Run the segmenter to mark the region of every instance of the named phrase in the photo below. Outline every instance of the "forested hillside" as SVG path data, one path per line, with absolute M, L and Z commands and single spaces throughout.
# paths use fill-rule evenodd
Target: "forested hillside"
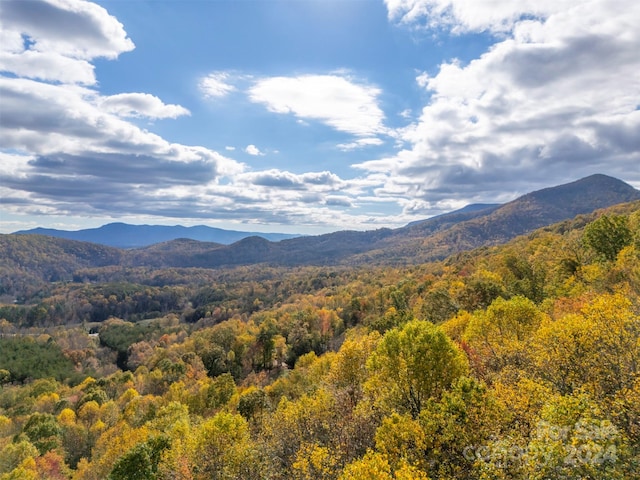
M 19 479 L 81 480 L 190 479 L 640 479 L 640 204 L 635 202 L 580 216 L 498 245 L 462 252 L 441 261 L 400 266 L 373 265 L 287 268 L 262 265 L 226 269 L 74 264 L 70 279 L 12 285 L 0 313 L 0 480 Z
M 64 266 L 73 263 L 88 266 L 118 265 L 123 266 L 216 268 L 258 264 L 289 267 L 305 265 L 325 266 L 332 265 L 356 266 L 363 265 L 411 265 L 443 259 L 451 254 L 483 246 L 502 244 L 515 237 L 545 226 L 614 205 L 640 200 L 640 191 L 617 179 L 603 175 L 593 175 L 573 182 L 529 193 L 503 205 L 472 206 L 395 229 L 384 228 L 367 231 L 340 231 L 322 235 L 291 238 L 275 242 L 256 236 L 247 237 L 229 245 L 185 239 L 176 239 L 141 248 L 106 254 L 107 248 L 57 238 L 50 243 L 63 253 L 62 257 L 45 254 L 44 258 L 28 258 L 25 264 L 20 263 L 24 256 L 6 258 L 7 250 L 33 251 L 46 240 L 38 235 L 0 235 L 0 282 L 4 283 L 5 274 L 11 276 L 7 283 L 16 283 L 15 277 L 40 275 L 46 280 L 70 280 L 69 269 Z M 126 227 L 121 241 L 131 244 L 133 232 L 140 232 L 142 244 L 149 240 L 147 230 L 156 227 L 132 228 Z M 91 256 L 75 255 L 78 250 L 95 251 L 97 256 L 91 264 Z M 95 242 L 99 237 L 96 229 L 82 231 Z M 113 232 L 105 227 L 106 241 L 113 244 Z M 5 272 L 4 263 L 14 268 Z

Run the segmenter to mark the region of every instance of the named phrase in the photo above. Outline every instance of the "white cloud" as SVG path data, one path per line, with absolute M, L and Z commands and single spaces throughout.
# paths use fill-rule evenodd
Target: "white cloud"
M 175 118 L 185 115 L 190 115 L 190 111 L 179 105 L 165 104 L 157 97 L 150 94 L 142 93 L 126 93 L 103 97 L 99 102 L 101 108 L 108 112 L 125 117 L 139 117 L 143 116 L 155 119 L 164 118 Z
M 180 187 L 196 191 L 198 186 L 216 184 L 222 178 L 234 176 L 244 170 L 244 165 L 207 148 L 173 143 L 126 120 L 127 116 L 146 116 L 152 118 L 173 118 L 190 113 L 180 105 L 167 105 L 151 94 L 129 93 L 102 97 L 95 86 L 94 67 L 89 61 L 96 57 L 112 58 L 134 48 L 121 24 L 101 7 L 90 2 L 65 0 L 47 2 L 35 0 L 27 2 L 4 0 L 0 3 L 1 24 L 0 69 L 10 75 L 0 75 L 0 97 L 2 101 L 2 121 L 0 125 L 0 179 L 4 211 L 47 215 L 117 215 L 145 212 L 152 214 L 156 205 L 170 217 L 186 213 L 174 202 L 164 199 L 163 190 Z
M 91 60 L 99 56 L 114 58 L 134 47 L 121 24 L 101 7 L 90 3 L 67 0 L 22 2 L 0 1 L 2 24 L 0 31 L 0 68 L 10 75 L 0 75 L 0 95 L 2 99 L 2 121 L 0 125 L 0 196 L 6 215 L 45 215 L 63 218 L 124 218 L 128 217 L 236 220 L 240 218 L 249 223 L 353 226 L 373 221 L 369 215 L 349 216 L 335 208 L 355 203 L 355 196 L 364 187 L 344 181 L 329 170 L 297 174 L 274 169 L 258 172 L 246 172 L 247 166 L 204 147 L 173 143 L 130 122 L 128 117 L 171 118 L 190 114 L 184 107 L 165 103 L 153 95 L 140 92 L 101 96 Z M 378 90 L 338 77 L 315 77 L 329 82 L 329 88 L 315 100 L 345 101 L 347 108 L 335 114 L 304 107 L 305 97 L 302 91 L 293 92 L 302 96 L 292 103 L 292 112 L 302 119 L 322 121 L 341 131 L 355 135 L 361 144 L 378 143 L 374 136 L 382 131 L 382 114 L 377 105 Z M 236 88 L 231 82 L 249 78 L 214 72 L 200 83 L 204 93 L 210 96 L 227 95 Z M 255 145 L 249 145 L 246 151 L 253 154 L 262 153 Z
M 364 138 L 358 138 L 356 141 L 348 143 L 340 144 L 337 145 L 339 149 L 346 151 L 353 150 L 359 148 L 371 146 L 378 146 L 384 143 L 380 138 L 374 137 L 366 137 Z
M 200 80 L 199 87 L 205 98 L 221 98 L 236 90 L 236 87 L 230 83 L 231 75 L 226 72 L 213 72 Z
M 72 58 L 55 53 L 45 53 L 29 50 L 20 53 L 0 52 L 0 71 L 10 72 L 18 76 L 43 80 L 45 81 L 91 85 L 95 84 L 94 67 L 89 62 Z
M 425 22 L 424 26 L 431 28 L 449 28 L 455 33 L 474 31 L 508 32 L 512 29 L 514 24 L 523 18 L 523 16 L 544 18 L 552 14 L 566 10 L 578 2 L 574 0 L 419 0 L 384 0 L 387 6 L 390 19 L 396 21 L 407 24 L 419 24 Z
M 274 169 L 250 172 L 248 166 L 204 147 L 177 144 L 132 123 L 127 117 L 174 118 L 190 112 L 147 93 L 127 93 L 102 97 L 91 60 L 98 57 L 114 58 L 134 47 L 120 23 L 102 8 L 89 2 L 1 0 L 0 5 L 0 72 L 2 120 L 0 129 L 0 198 L 6 211 L 61 215 L 175 217 L 232 220 L 242 217 L 247 222 L 346 227 L 397 224 L 458 207 L 468 202 L 501 201 L 496 192 L 507 196 L 556 183 L 600 171 L 640 184 L 640 112 L 637 108 L 640 95 L 640 32 L 640 3 L 627 2 L 623 11 L 616 2 L 471 0 L 388 0 L 389 15 L 398 22 L 457 33 L 488 31 L 495 33 L 495 45 L 470 63 L 447 61 L 435 72 L 417 74 L 416 85 L 428 93 L 429 102 L 404 118 L 415 119 L 409 126 L 392 132 L 385 125 L 380 89 L 341 72 L 328 75 L 285 76 L 256 79 L 228 72 L 213 72 L 199 82 L 204 96 L 217 99 L 251 84 L 247 91 L 250 100 L 282 115 L 290 115 L 303 125 L 321 123 L 347 136 L 338 147 L 345 150 L 381 145 L 386 135 L 404 145 L 394 156 L 359 163 L 363 176 L 346 180 L 329 171 L 298 173 Z M 261 154 L 256 145 L 248 145 L 246 153 Z
M 0 18 L 2 18 L 3 26 L 11 31 L 26 35 L 32 43 L 29 49 L 40 52 L 51 52 L 74 58 L 86 60 L 99 57 L 116 58 L 119 54 L 132 50 L 134 46 L 133 42 L 128 38 L 122 24 L 102 7 L 92 2 L 76 0 L 3 0 L 0 4 Z M 12 42 L 11 48 L 15 51 L 16 45 Z
M 352 200 L 346 197 L 342 196 L 328 196 L 325 200 L 325 205 L 330 206 L 345 207 L 349 208 L 353 206 Z
M 302 174 L 295 174 L 291 172 L 275 169 L 263 170 L 265 171 L 248 172 L 238 175 L 237 180 L 238 184 L 245 184 L 254 186 L 271 187 L 280 187 L 286 189 L 305 189 L 324 192 L 332 190 L 338 190 L 343 188 L 348 184 L 335 174 L 329 171 L 315 172 L 309 172 Z
M 249 89 L 250 99 L 254 102 L 263 104 L 272 112 L 283 114 L 292 114 L 303 120 L 314 120 L 319 121 L 339 131 L 362 137 L 372 137 L 386 132 L 383 125 L 384 115 L 378 104 L 378 96 L 382 93 L 378 88 L 356 82 L 346 76 L 334 75 L 303 75 L 295 77 L 272 77 L 259 80 Z
M 254 156 L 261 156 L 266 155 L 258 149 L 255 145 L 251 144 L 244 149 L 244 151 L 248 154 Z
M 31 78 L 49 82 L 72 83 L 87 85 L 95 84 L 94 66 L 88 61 L 98 57 L 116 58 L 119 54 L 134 49 L 134 44 L 127 36 L 121 24 L 103 8 L 90 2 L 71 0 L 31 0 L 27 2 L 18 0 L 3 0 L 0 4 L 0 16 L 2 23 L 0 30 L 0 71 L 9 72 L 17 76 Z
M 400 139 L 410 146 L 391 157 L 364 162 L 356 166 L 376 175 L 380 182 L 377 194 L 427 201 L 431 206 L 462 198 L 472 201 L 492 200 L 506 188 L 515 193 L 523 193 L 547 184 L 550 178 L 559 183 L 599 172 L 634 181 L 640 180 L 640 112 L 637 107 L 640 93 L 640 29 L 640 4 L 630 1 L 623 10 L 615 0 L 534 2 L 417 0 L 388 2 L 390 17 L 448 28 L 453 31 L 499 30 L 503 34 L 487 52 L 465 65 L 454 61 L 443 63 L 436 75 L 419 74 L 416 83 L 430 92 L 430 100 L 415 123 L 399 131 Z

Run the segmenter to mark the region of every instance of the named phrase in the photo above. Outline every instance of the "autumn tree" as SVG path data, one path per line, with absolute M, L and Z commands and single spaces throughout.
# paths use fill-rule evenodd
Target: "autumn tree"
M 425 402 L 430 398 L 438 397 L 459 377 L 468 371 L 468 362 L 464 354 L 446 335 L 442 329 L 426 321 L 414 320 L 399 328 L 392 329 L 383 336 L 369 360 L 367 366 L 371 375 L 367 383 L 367 390 L 393 410 L 409 413 L 414 419 L 418 417 Z
M 485 368 L 494 372 L 499 371 L 508 365 L 518 368 L 522 367 L 526 364 L 527 352 L 527 341 L 537 329 L 545 316 L 530 299 L 521 296 L 517 296 L 507 300 L 498 297 L 485 311 L 476 311 L 467 324 L 463 338 L 478 353 Z
M 584 230 L 583 239 L 586 246 L 594 251 L 601 259 L 611 262 L 615 261 L 618 254 L 624 247 L 631 244 L 633 240 L 633 236 L 630 229 L 627 216 L 617 215 L 603 215 L 598 219 L 587 225 Z
M 195 446 L 190 453 L 192 457 L 191 462 L 194 480 L 211 480 L 235 478 L 256 478 L 257 460 L 246 420 L 240 415 L 223 412 L 220 412 L 203 423 L 195 432 Z

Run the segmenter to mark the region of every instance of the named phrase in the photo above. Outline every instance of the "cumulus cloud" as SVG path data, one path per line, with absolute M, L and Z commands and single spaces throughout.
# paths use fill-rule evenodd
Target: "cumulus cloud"
M 73 83 L 88 85 L 95 84 L 94 66 L 89 61 L 97 57 L 116 58 L 119 54 L 132 50 L 135 46 L 127 36 L 122 25 L 102 7 L 90 2 L 67 0 L 31 0 L 27 2 L 19 0 L 5 0 L 0 3 L 0 16 L 2 23 L 0 30 L 0 71 L 9 72 L 17 76 L 37 79 L 50 82 Z
M 173 118 L 190 114 L 183 106 L 169 104 L 148 93 L 101 94 L 92 61 L 99 57 L 112 59 L 135 48 L 121 24 L 102 7 L 82 0 L 4 0 L 0 2 L 0 96 L 3 100 L 0 127 L 0 201 L 5 211 L 53 215 L 138 215 L 229 220 L 287 225 L 328 225 L 349 228 L 401 223 L 460 207 L 469 202 L 505 201 L 533 189 L 598 172 L 602 172 L 640 183 L 640 109 L 640 31 L 640 4 L 628 2 L 623 11 L 611 0 L 580 2 L 564 0 L 387 0 L 389 16 L 398 28 L 427 28 L 454 35 L 488 31 L 495 42 L 485 53 L 467 63 L 448 59 L 435 71 L 416 73 L 415 83 L 429 101 L 401 115 L 412 123 L 393 132 L 385 124 L 380 88 L 344 73 L 253 78 L 229 72 L 213 72 L 200 80 L 201 95 L 215 100 L 247 87 L 248 99 L 274 113 L 293 116 L 303 127 L 320 122 L 346 137 L 338 147 L 345 151 L 382 146 L 385 135 L 399 142 L 393 155 L 360 162 L 361 177 L 345 179 L 329 171 L 298 173 L 272 168 L 260 172 L 205 147 L 178 144 L 137 126 L 130 117 Z M 254 144 L 243 149 L 248 154 L 261 154 Z
M 74 83 L 86 85 L 91 85 L 95 83 L 94 67 L 88 61 L 72 58 L 55 53 L 44 53 L 30 50 L 17 53 L 0 51 L 0 71 L 10 72 L 18 76 L 42 80 L 51 82 Z
M 255 145 L 251 144 L 244 149 L 247 154 L 254 156 L 261 156 L 266 155 L 258 149 Z
M 106 111 L 124 117 L 146 117 L 155 119 L 166 118 L 177 118 L 177 117 L 190 114 L 189 110 L 179 105 L 165 104 L 157 97 L 153 95 L 144 93 L 126 93 L 103 97 L 99 102 L 100 106 Z
M 349 204 L 351 196 L 359 189 L 327 171 L 296 174 L 275 169 L 259 172 L 247 172 L 247 166 L 204 147 L 173 143 L 132 123 L 129 117 L 174 118 L 191 113 L 182 106 L 165 103 L 154 95 L 138 92 L 104 96 L 100 94 L 92 60 L 98 57 L 114 58 L 134 47 L 120 23 L 103 8 L 91 3 L 71 0 L 19 2 L 8 0 L 0 3 L 2 26 L 0 33 L 0 94 L 2 100 L 2 120 L 0 127 L 0 203 L 5 211 L 19 214 L 108 217 L 134 216 L 196 218 L 263 223 L 322 225 L 353 225 L 353 219 L 329 207 Z M 226 96 L 237 88 L 231 83 L 241 77 L 221 72 L 215 72 L 201 80 L 200 86 L 207 97 Z M 360 134 L 337 116 L 323 115 L 318 117 L 349 133 Z M 375 92 L 359 87 L 351 91 L 365 96 L 355 102 L 364 106 L 375 98 Z M 251 154 L 262 154 L 254 144 L 244 150 Z M 379 132 L 375 122 L 364 128 L 366 132 Z M 296 104 L 295 111 L 305 116 L 309 113 Z
M 116 58 L 119 54 L 134 49 L 134 44 L 127 36 L 122 24 L 102 7 L 91 2 L 68 0 L 31 0 L 27 2 L 20 0 L 3 0 L 0 4 L 0 15 L 3 20 L 3 26 L 27 36 L 32 43 L 31 50 L 53 52 L 76 58 L 89 59 L 99 57 Z
M 352 202 L 349 198 L 342 196 L 330 196 L 325 199 L 325 205 L 329 206 L 348 207 L 352 207 Z
M 166 104 L 156 97 L 145 93 L 126 93 L 103 97 L 95 86 L 94 69 L 90 61 L 97 57 L 113 58 L 134 48 L 121 24 L 103 8 L 89 2 L 68 0 L 24 2 L 8 0 L 0 3 L 2 23 L 0 50 L 0 96 L 2 100 L 2 121 L 0 125 L 0 179 L 2 202 L 7 210 L 25 213 L 60 215 L 133 214 L 153 211 L 154 205 L 164 212 L 187 213 L 176 202 L 181 196 L 185 206 L 197 205 L 201 197 L 193 193 L 215 186 L 221 178 L 230 177 L 244 171 L 244 165 L 207 148 L 173 143 L 128 121 L 126 117 L 173 118 L 190 113 L 179 105 Z
M 269 77 L 258 80 L 249 90 L 250 100 L 264 105 L 272 112 L 283 114 L 294 114 L 298 119 L 319 121 L 339 131 L 361 137 L 372 137 L 386 132 L 383 124 L 384 114 L 378 104 L 378 96 L 382 93 L 378 88 L 357 82 L 345 76 L 337 75 L 304 75 L 292 77 Z
M 279 187 L 289 189 L 306 189 L 316 191 L 320 191 L 337 190 L 344 186 L 345 182 L 337 175 L 329 171 L 317 172 L 309 172 L 302 174 L 295 174 L 291 172 L 273 169 L 256 172 L 247 172 L 236 177 L 240 183 L 245 182 L 249 185 L 271 187 Z
M 213 72 L 202 78 L 199 83 L 199 87 L 205 98 L 221 98 L 236 90 L 236 87 L 230 83 L 231 75 L 226 72 Z
M 640 31 L 635 27 L 640 21 L 640 4 L 630 3 L 622 10 L 616 1 L 598 0 L 587 2 L 561 1 L 521 2 L 478 0 L 387 0 L 389 16 L 398 21 L 457 32 L 484 31 L 500 32 L 494 44 L 487 52 L 465 65 L 455 60 L 443 63 L 435 75 L 421 73 L 415 81 L 428 92 L 430 99 L 416 122 L 399 132 L 399 138 L 408 146 L 393 156 L 360 163 L 358 167 L 382 179 L 376 193 L 427 202 L 428 209 L 461 198 L 471 201 L 495 201 L 499 192 L 523 193 L 548 184 L 550 177 L 558 183 L 601 172 L 640 182 L 640 151 L 637 134 L 640 130 L 640 55 Z M 628 134 L 636 131 L 635 140 Z

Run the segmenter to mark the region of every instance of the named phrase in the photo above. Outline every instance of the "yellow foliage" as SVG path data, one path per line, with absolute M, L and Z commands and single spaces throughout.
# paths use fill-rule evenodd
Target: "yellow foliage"
M 71 408 L 66 408 L 61 411 L 57 417 L 58 422 L 63 426 L 73 425 L 76 421 L 76 414 Z
M 394 476 L 394 480 L 429 480 L 428 475 L 423 471 L 414 466 L 404 463 L 395 471 Z
M 138 391 L 133 388 L 129 388 L 118 398 L 117 402 L 120 407 L 123 408 L 128 404 L 131 400 L 139 395 Z
M 34 406 L 36 411 L 42 413 L 53 413 L 55 409 L 56 404 L 60 401 L 60 396 L 56 392 L 52 393 L 45 393 L 41 395 L 37 398 Z
M 189 452 L 194 480 L 208 480 L 214 478 L 242 478 L 250 476 L 249 472 L 256 468 L 255 455 L 246 420 L 241 415 L 221 412 L 205 422 L 194 432 L 195 444 Z
M 78 412 L 77 415 L 78 420 L 82 422 L 85 426 L 90 427 L 99 419 L 100 407 L 96 401 L 92 400 L 83 405 Z
M 107 427 L 111 427 L 116 424 L 120 416 L 120 408 L 113 400 L 109 400 L 100 406 L 99 418 Z
M 414 420 L 408 415 L 402 415 L 395 413 L 385 419 L 375 432 L 375 440 L 376 450 L 385 455 L 387 460 L 391 466 L 396 467 L 406 462 L 416 465 L 420 465 L 426 460 L 425 455 L 425 451 L 427 444 L 425 433 L 418 421 Z
M 120 422 L 115 426 L 106 430 L 100 435 L 92 452 L 92 458 L 90 462 L 86 462 L 78 465 L 78 469 L 74 480 L 103 480 L 107 478 L 117 460 L 137 444 L 146 441 L 153 432 L 146 427 L 136 428 L 132 428 L 125 422 Z
M 368 375 L 366 364 L 370 355 L 374 350 L 380 338 L 379 333 L 374 332 L 370 334 L 346 339 L 332 361 L 327 377 L 327 382 L 336 390 L 336 394 L 345 396 L 349 407 L 353 408 L 362 397 L 363 393 L 362 386 Z
M 13 426 L 13 423 L 11 419 L 3 415 L 0 415 L 0 438 L 5 437 L 3 436 L 9 435 L 12 430 Z
M 493 395 L 501 406 L 501 410 L 509 415 L 509 422 L 504 422 L 509 424 L 511 429 L 521 436 L 526 437 L 534 427 L 541 410 L 546 403 L 554 398 L 552 390 L 547 386 L 532 379 L 526 378 L 522 378 L 514 382 L 508 382 L 497 381 L 492 386 Z
M 480 311 L 474 313 L 468 323 L 463 338 L 480 356 L 483 360 L 484 366 L 491 372 L 498 371 L 508 365 L 520 366 L 527 363 L 527 342 L 546 317 L 536 306 L 532 301 L 524 297 L 517 296 L 507 300 L 498 297 L 484 312 Z
M 30 457 L 26 459 L 16 468 L 12 471 L 6 474 L 0 475 L 0 480 L 41 480 L 40 476 L 37 470 L 36 464 L 34 459 Z
M 462 340 L 464 333 L 468 325 L 473 318 L 472 314 L 466 311 L 460 311 L 457 315 L 448 320 L 441 324 L 441 327 L 448 336 L 454 341 L 459 342 Z
M 294 477 L 299 480 L 315 480 L 321 478 L 334 478 L 337 472 L 338 462 L 340 458 L 340 454 L 326 447 L 315 444 L 303 443 L 297 453 L 296 458 L 292 466 Z
M 362 459 L 354 461 L 345 467 L 339 480 L 393 480 L 389 463 L 386 457 L 382 454 L 369 451 Z

